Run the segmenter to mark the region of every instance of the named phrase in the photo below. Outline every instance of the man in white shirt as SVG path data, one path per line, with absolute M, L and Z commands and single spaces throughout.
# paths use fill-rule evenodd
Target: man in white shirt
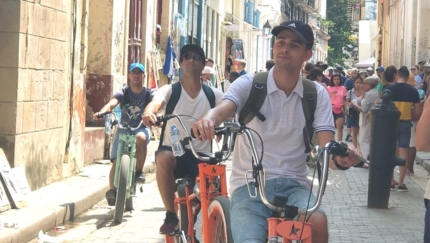
M 175 212 L 174 201 L 176 188 L 175 179 L 189 176 L 191 183 L 198 174 L 197 160 L 189 149 L 185 147 L 185 154 L 179 157 L 174 157 L 171 146 L 172 146 L 170 134 L 167 130 L 161 139 L 163 139 L 155 155 L 155 160 L 157 165 L 156 176 L 158 186 L 166 211 L 166 217 L 164 223 L 160 228 L 160 234 L 172 234 L 178 223 L 178 218 Z M 181 67 L 183 71 L 183 78 L 180 82 L 181 87 L 180 95 L 172 113 L 182 115 L 181 119 L 188 130 L 196 119 L 202 117 L 211 107 L 209 98 L 205 93 L 200 77 L 205 65 L 205 55 L 202 48 L 193 44 L 189 44 L 182 47 L 179 58 Z M 157 115 L 159 111 L 165 108 L 173 94 L 172 85 L 165 85 L 158 90 L 154 95 L 152 102 L 147 105 L 142 118 L 145 125 L 150 126 L 157 122 Z M 193 141 L 193 144 L 198 152 L 206 152 L 211 151 L 211 141 Z M 177 119 L 172 119 L 167 122 L 165 127 L 170 129 L 173 124 L 179 129 L 181 138 L 183 140 L 185 132 Z M 219 90 L 215 88 L 210 88 L 215 96 L 215 104 L 221 100 L 223 93 Z
M 314 41 L 314 37 L 312 29 L 309 25 L 300 21 L 289 21 L 283 23 L 272 30 L 272 34 L 276 37 L 273 47 L 273 56 L 276 64 L 269 72 L 267 82 L 267 95 L 260 111 L 267 119 L 263 122 L 256 117 L 247 124 L 254 132 L 259 134 L 264 145 L 264 155 L 262 163 L 266 173 L 266 191 L 270 201 L 276 194 L 288 195 L 288 205 L 294 205 L 301 209 L 305 209 L 309 202 L 312 206 L 316 199 L 310 195 L 311 184 L 307 176 L 309 169 L 306 163 L 305 145 L 302 131 L 305 120 L 301 100 L 303 93 L 302 79 L 300 73 L 303 63 L 311 58 Z M 266 207 L 259 196 L 255 198 L 249 196 L 244 172 L 251 169 L 251 151 L 246 136 L 237 136 L 236 140 L 230 181 L 232 234 L 235 242 L 266 242 L 268 225 L 266 219 L 272 216 L 271 210 Z M 214 127 L 218 126 L 233 113 L 239 113 L 247 100 L 252 86 L 254 74 L 248 74 L 239 77 L 229 88 L 222 100 L 215 108 L 210 110 L 202 119 L 193 124 L 193 132 L 203 141 L 211 140 L 214 136 Z M 317 104 L 313 125 L 319 145 L 324 145 L 334 139 L 334 125 L 329 95 L 323 86 L 314 83 L 317 91 Z M 308 220 L 312 225 L 312 242 L 321 243 L 328 242 L 327 218 L 322 211 L 316 211 Z M 359 162 L 343 157 L 337 159 L 337 164 L 331 160 L 330 169 L 346 169 Z M 258 153 L 262 153 L 260 138 L 252 132 Z M 254 192 L 254 183 L 250 182 L 249 189 Z M 305 216 L 301 215 L 298 220 L 303 221 Z

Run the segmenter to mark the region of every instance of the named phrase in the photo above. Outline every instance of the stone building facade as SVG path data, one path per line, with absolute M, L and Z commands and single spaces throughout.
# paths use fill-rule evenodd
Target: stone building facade
M 384 66 L 393 65 L 398 67 L 405 65 L 409 67 L 421 61 L 429 61 L 430 57 L 430 24 L 430 1 L 426 0 L 402 0 L 398 1 L 378 0 L 378 14 L 377 22 L 379 30 L 379 34 L 376 40 L 377 52 L 377 60 L 379 64 Z
M 146 53 L 155 43 L 155 24 L 156 2 L 137 0 L 0 0 L 0 67 L 0 110 L 4 118 L 0 120 L 0 147 L 4 150 L 11 167 L 23 166 L 32 190 L 82 171 L 86 163 L 103 156 L 104 136 L 104 129 L 91 127 L 103 124 L 91 124 L 92 116 L 111 96 L 113 92 L 127 82 L 127 67 L 130 60 L 128 55 L 130 11 L 133 4 L 138 5 L 143 16 L 138 24 L 144 41 L 140 48 L 141 53 Z M 146 54 L 139 55 L 142 60 L 146 60 Z

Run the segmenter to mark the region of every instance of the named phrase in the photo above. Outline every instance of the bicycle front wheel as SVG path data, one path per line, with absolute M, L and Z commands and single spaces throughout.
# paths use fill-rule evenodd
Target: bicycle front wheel
M 209 242 L 218 243 L 233 243 L 233 239 L 231 231 L 230 212 L 230 202 L 228 198 L 221 196 L 217 196 L 210 204 L 208 210 L 208 220 L 211 234 Z
M 127 183 L 129 174 L 129 170 L 130 158 L 128 155 L 122 155 L 121 160 L 116 162 L 120 164 L 119 181 L 116 196 L 116 201 L 114 213 L 114 222 L 118 223 L 122 223 L 125 204 L 126 198 Z

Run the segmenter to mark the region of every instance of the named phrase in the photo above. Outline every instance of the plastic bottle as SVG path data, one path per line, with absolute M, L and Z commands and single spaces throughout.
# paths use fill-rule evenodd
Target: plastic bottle
M 176 157 L 182 156 L 185 152 L 181 143 L 180 138 L 180 132 L 175 125 L 172 125 L 171 128 L 171 138 L 173 155 Z
M 112 125 L 111 120 L 109 115 L 106 115 L 105 118 L 105 133 L 110 135 L 112 132 Z

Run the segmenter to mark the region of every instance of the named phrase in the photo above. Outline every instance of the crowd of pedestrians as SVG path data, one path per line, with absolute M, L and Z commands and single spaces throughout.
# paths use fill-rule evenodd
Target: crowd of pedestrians
M 398 129 L 398 156 L 406 160 L 406 165 L 398 168 L 398 181 L 393 178 L 397 177 L 393 174 L 391 190 L 409 191 L 404 182 L 405 176 L 414 174 L 413 166 L 416 154 L 415 141 L 416 126 L 422 112 L 423 102 L 428 95 L 427 84 L 430 80 L 430 63 L 421 62 L 409 68 L 405 66 L 398 68 L 392 65 L 387 67 L 380 66 L 376 68 L 376 74 L 373 67 L 369 67 L 364 71 L 353 69 L 344 71 L 342 66 L 330 67 L 319 61 L 316 65 L 309 63 L 305 64 L 302 72 L 305 77 L 320 84 L 326 88 L 331 100 L 334 120 L 337 131 L 337 140 L 352 142 L 352 146 L 365 158 L 370 159 L 371 121 L 371 109 L 380 101 L 382 93 L 386 88 L 392 92 L 392 100 L 401 113 Z M 347 126 L 347 135 L 343 137 L 343 129 L 345 122 Z

